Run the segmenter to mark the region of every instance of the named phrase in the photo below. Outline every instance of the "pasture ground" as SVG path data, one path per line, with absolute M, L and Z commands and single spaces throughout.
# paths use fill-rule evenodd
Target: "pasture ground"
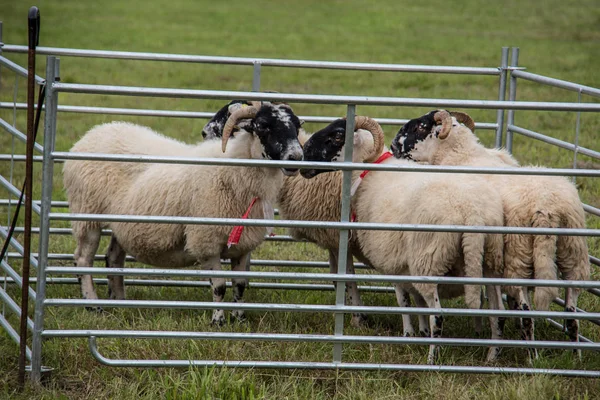
M 296 1 L 283 4 L 262 0 L 250 2 L 169 1 L 146 0 L 89 2 L 66 0 L 59 2 L 38 2 L 42 17 L 40 46 L 173 53 L 342 61 L 498 67 L 502 45 L 521 47 L 520 64 L 535 73 L 598 87 L 600 5 L 595 0 L 482 2 L 453 0 L 424 2 Z M 92 360 L 85 339 L 47 340 L 44 349 L 44 364 L 56 368 L 48 385 L 16 394 L 17 346 L 0 330 L 0 398 L 87 399 L 184 399 L 207 398 L 240 399 L 264 398 L 409 399 L 591 399 L 600 397 L 599 380 L 540 376 L 499 376 L 423 373 L 295 371 L 194 368 L 186 369 L 148 369 L 108 368 Z M 497 100 L 497 79 L 490 77 L 263 68 L 262 89 L 281 92 Z M 253 69 L 246 67 L 62 57 L 60 74 L 63 82 L 200 89 L 250 90 Z M 252 359 L 330 361 L 331 345 L 291 343 L 111 340 L 99 341 L 101 353 L 112 358 Z M 47 311 L 47 328 L 89 328 L 159 330 L 212 330 L 209 312 L 113 309 L 102 315 L 93 315 L 77 308 L 52 308 Z M 90 126 L 115 119 L 137 122 L 187 142 L 198 142 L 204 120 L 60 113 L 56 149 L 65 152 Z M 251 312 L 248 324 L 232 324 L 221 328 L 239 332 L 333 333 L 333 319 L 330 315 Z M 224 102 L 208 101 L 60 94 L 59 104 L 187 110 L 217 110 Z M 358 362 L 425 363 L 426 347 L 367 345 L 349 345 L 344 348 L 344 361 Z M 573 142 L 576 116 L 572 113 L 516 112 L 517 125 Z M 571 152 L 516 136 L 513 150 L 521 162 L 568 168 L 574 163 Z M 26 16 L 30 3 L 19 0 L 0 0 L 3 40 L 10 44 L 26 44 Z M 326 260 L 324 252 L 310 244 L 265 243 L 253 256 L 257 259 Z M 333 304 L 334 293 L 248 290 L 247 302 Z M 208 290 L 129 287 L 128 299 L 210 301 Z M 600 359 L 596 353 L 585 354 L 581 362 L 566 351 L 543 351 L 535 367 L 600 369 Z M 577 94 L 519 81 L 519 100 L 577 101 Z M 351 335 L 401 335 L 401 320 L 388 316 L 372 316 L 369 328 L 346 330 Z M 442 360 L 452 365 L 482 364 L 486 349 L 444 348 Z M 391 107 L 358 107 L 359 114 L 388 118 L 411 118 L 427 112 L 427 108 Z M 582 115 L 580 145 L 597 150 L 600 114 Z M 297 115 L 345 115 L 345 106 L 294 104 Z M 595 179 L 576 179 L 583 201 L 599 207 L 600 184 Z M 474 337 L 469 318 L 453 318 L 446 321 L 444 336 Z M 497 365 L 526 366 L 525 351 L 505 349 Z M 14 76 L 1 70 L 0 101 L 14 101 Z M 51 252 L 72 253 L 74 244 L 70 237 L 59 236 L 51 239 Z M 24 146 L 6 134 L 0 135 L 1 153 L 24 152 Z M 48 297 L 79 297 L 77 286 L 49 286 Z M 25 131 L 25 112 L 2 109 L 0 116 Z M 565 340 L 564 334 L 538 322 L 536 335 L 538 339 Z M 365 294 L 364 301 L 370 305 L 395 305 L 393 295 Z M 586 310 L 600 311 L 600 300 L 586 293 L 579 301 Z M 495 122 L 496 111 L 471 110 L 476 121 Z M 600 340 L 600 328 L 584 322 L 582 333 L 595 341 Z M 54 200 L 64 200 L 60 166 L 56 170 Z M 19 78 L 16 101 L 25 101 L 25 80 Z M 600 246 L 598 238 L 589 238 L 590 252 L 598 257 Z M 492 145 L 492 131 L 480 131 L 482 142 Z M 14 184 L 22 185 L 22 165 L 14 170 Z M 398 127 L 384 126 L 388 145 Z M 598 168 L 589 158 L 578 156 L 585 168 Z M 0 175 L 10 176 L 10 163 L 1 162 Z M 25 55 L 8 54 L 9 58 L 25 66 Z M 46 58 L 38 57 L 38 74 L 44 75 Z M 589 217 L 588 228 L 599 228 L 598 219 Z M 507 338 L 519 337 L 509 323 Z M 1 223 L 7 220 L 7 208 L 0 208 Z M 308 132 L 321 128 L 319 124 L 306 124 Z M 35 169 L 36 183 L 41 181 L 41 167 Z M 448 307 L 463 306 L 461 301 L 447 303 Z M 99 295 L 106 296 L 105 287 L 99 287 Z M 597 101 L 584 96 L 583 101 Z

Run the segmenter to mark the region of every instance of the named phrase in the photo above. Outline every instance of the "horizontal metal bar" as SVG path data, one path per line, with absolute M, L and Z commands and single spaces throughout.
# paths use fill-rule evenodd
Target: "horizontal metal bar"
M 327 335 L 303 334 L 246 333 L 224 332 L 195 332 L 173 331 L 144 331 L 122 330 L 44 330 L 41 335 L 46 338 L 66 337 L 77 338 L 87 337 L 108 338 L 166 339 L 219 340 L 292 342 L 329 343 L 367 344 L 381 343 L 386 344 L 419 345 L 439 345 L 476 347 L 485 346 L 528 348 L 572 349 L 595 350 L 600 350 L 600 343 L 573 343 L 561 341 L 543 341 L 501 340 L 464 338 L 438 338 L 391 336 Z
M 24 134 L 7 122 L 4 119 L 0 118 L 0 127 L 2 127 L 3 128 L 13 136 L 20 140 L 21 142 L 25 143 L 27 142 L 27 138 L 25 134 Z M 34 144 L 34 148 L 38 153 L 42 154 L 43 152 L 43 148 L 39 143 L 35 142 Z
M 121 276 L 158 276 L 181 277 L 210 278 L 244 278 L 261 280 L 266 279 L 293 280 L 317 280 L 347 282 L 358 282 L 419 283 L 469 284 L 524 286 L 570 287 L 587 288 L 600 288 L 600 281 L 580 281 L 533 279 L 480 278 L 462 277 L 427 276 L 395 275 L 363 274 L 344 274 L 254 271 L 225 271 L 189 269 L 125 268 L 110 268 L 110 274 Z M 104 268 L 82 267 L 57 267 L 49 266 L 45 268 L 48 275 L 57 274 L 88 275 L 106 275 L 108 270 Z
M 472 226 L 417 224 L 397 224 L 353 222 L 312 221 L 290 220 L 274 220 L 227 218 L 182 217 L 172 216 L 147 216 L 99 214 L 53 213 L 49 213 L 49 220 L 66 221 L 91 221 L 114 222 L 138 222 L 160 224 L 187 224 L 202 225 L 253 226 L 287 228 L 300 228 L 364 230 L 415 231 L 439 232 L 497 233 L 502 234 L 510 233 L 521 234 L 548 235 L 581 236 L 600 236 L 600 229 L 544 228 L 509 227 L 499 226 Z
M 8 335 L 12 340 L 18 344 L 20 343 L 20 337 L 18 333 L 16 331 L 10 324 L 8 320 L 2 315 L 0 315 L 0 326 L 4 328 Z M 29 347 L 27 345 L 26 350 L 26 356 L 29 361 L 31 361 L 31 351 Z
M 504 168 L 494 167 L 479 167 L 428 165 L 410 162 L 404 163 L 389 163 L 385 164 L 340 162 L 291 161 L 248 159 L 214 158 L 181 157 L 169 156 L 154 156 L 134 154 L 81 153 L 77 152 L 52 152 L 52 158 L 56 160 L 87 160 L 117 162 L 164 163 L 194 165 L 241 166 L 245 167 L 298 168 L 332 169 L 339 170 L 360 170 L 383 171 L 412 172 L 453 173 L 493 174 L 506 175 L 539 175 L 562 176 L 577 176 L 600 177 L 600 170 L 592 169 L 573 169 L 543 168 L 511 167 Z
M 546 318 L 546 320 L 550 325 L 551 326 L 561 331 L 565 332 L 564 327 L 564 325 L 552 319 L 548 318 Z M 583 336 L 579 334 L 578 338 L 580 342 L 590 343 L 594 343 L 594 342 L 584 336 Z
M 566 303 L 563 299 L 559 298 L 556 298 L 552 301 L 555 303 L 559 305 L 560 306 L 565 307 Z M 600 320 L 590 320 L 588 321 L 596 325 L 600 325 Z M 575 307 L 577 313 L 578 312 L 584 312 L 582 313 L 588 312 L 584 310 L 579 308 L 580 307 Z
M 159 97 L 227 100 L 239 98 L 250 100 L 301 103 L 325 104 L 399 106 L 442 108 L 464 108 L 487 109 L 528 110 L 577 111 L 596 112 L 600 111 L 600 104 L 590 103 L 544 102 L 507 101 L 489 100 L 467 100 L 387 97 L 301 94 L 230 91 L 199 90 L 181 89 L 99 85 L 60 83 L 53 83 L 53 90 L 59 92 L 89 94 Z
M 25 157 L 26 156 L 22 155 L 1 154 L 0 155 L 0 161 L 10 161 L 21 162 L 25 161 Z M 33 156 L 33 161 L 36 162 L 41 162 L 43 161 L 43 157 L 41 156 Z M 62 161 L 57 161 L 60 162 L 64 162 Z
M 70 56 L 92 58 L 161 61 L 198 63 L 252 66 L 256 64 L 264 66 L 344 70 L 371 71 L 410 72 L 485 75 L 500 75 L 498 68 L 416 65 L 369 63 L 318 61 L 281 59 L 210 56 L 158 53 L 95 50 L 64 48 L 37 47 L 36 52 L 41 55 Z M 16 45 L 4 45 L 3 52 L 27 53 L 27 47 Z
M 370 306 L 362 306 L 298 304 L 248 303 L 220 302 L 170 301 L 140 300 L 66 299 L 53 298 L 44 300 L 44 307 L 85 307 L 122 308 L 153 308 L 199 310 L 212 310 L 217 309 L 274 312 L 308 312 L 341 313 L 396 314 L 421 315 L 428 315 L 484 317 L 494 316 L 503 317 L 536 318 L 553 318 L 586 320 L 600 318 L 600 313 L 584 313 L 545 311 L 526 311 L 482 309 L 442 308 L 398 307 Z
M 1 175 L 0 176 L 0 185 L 1 185 L 6 189 L 7 189 L 9 193 L 13 194 L 15 197 L 20 198 L 21 194 L 21 190 L 16 187 L 10 182 L 7 180 Z M 40 205 L 34 201 L 32 205 L 32 209 L 36 214 L 40 215 L 41 211 Z M 16 204 L 19 202 L 15 200 L 14 203 Z M 26 197 L 24 197 L 24 201 L 26 201 Z
M 22 257 L 24 254 L 24 248 L 14 237 L 10 239 L 10 244 Z M 4 241 L 7 237 L 8 236 L 8 232 L 4 227 L 0 226 L 0 235 Z M 36 269 L 37 269 L 38 265 L 37 259 L 35 257 L 31 256 L 30 258 L 30 262 L 32 266 Z
M 8 294 L 3 288 L 0 288 L 0 298 L 13 313 L 20 319 L 22 311 L 20 307 Z M 30 331 L 33 331 L 33 321 L 29 318 L 27 318 L 27 326 Z
M 584 211 L 597 216 L 600 216 L 600 209 L 584 203 L 583 205 Z
M 4 260 L 0 260 L 0 268 L 16 283 L 19 288 L 22 288 L 23 282 L 22 277 Z M 34 290 L 30 286 L 28 289 L 29 295 L 32 300 L 35 300 L 36 294 Z
M 124 115 L 143 116 L 169 117 L 176 118 L 191 118 L 208 119 L 212 118 L 215 114 L 214 112 L 200 112 L 169 110 L 158 110 L 138 109 L 122 108 L 100 107 L 79 106 L 57 105 L 58 112 L 66 112 L 96 114 Z M 334 121 L 340 117 L 320 116 L 298 116 L 298 118 L 306 122 L 321 123 L 329 123 Z M 382 125 L 403 125 L 410 120 L 408 119 L 372 118 Z M 0 108 L 27 110 L 27 103 L 20 103 L 0 102 Z M 493 130 L 497 129 L 497 123 L 475 123 L 476 129 L 482 129 Z
M 141 279 L 125 279 L 124 284 L 128 286 L 161 287 L 177 287 L 210 288 L 210 282 L 206 281 L 188 280 L 163 280 Z M 330 291 L 334 290 L 334 285 L 330 284 L 311 284 L 255 282 L 249 282 L 248 286 L 253 289 L 268 290 L 280 289 L 287 290 L 301 290 Z M 358 288 L 361 291 L 379 293 L 393 293 L 394 289 L 390 286 L 363 286 L 359 285 Z M 69 284 L 80 285 L 78 278 L 46 278 L 46 284 Z M 103 278 L 97 278 L 92 281 L 97 285 L 107 285 L 109 279 Z M 12 284 L 15 281 L 11 278 L 0 277 L 0 283 Z M 37 278 L 30 278 L 30 283 L 37 283 Z M 232 287 L 232 282 L 226 282 L 226 287 Z
M 291 236 L 287 235 L 265 235 L 264 241 L 289 242 L 301 242 L 296 240 Z M 72 235 L 72 228 L 49 228 L 50 234 L 59 235 Z M 104 229 L 100 232 L 102 236 L 110 236 L 113 232 L 109 229 Z M 25 229 L 21 227 L 15 228 L 15 233 L 22 233 Z M 39 234 L 39 228 L 33 227 L 31 231 L 34 234 Z M 129 260 L 133 261 L 135 259 L 131 258 Z M 2 205 L 1 201 L 0 205 Z
M 309 268 L 329 268 L 329 263 L 325 261 L 306 261 L 284 260 L 268 260 L 252 259 L 250 262 L 250 266 L 276 267 Z M 48 253 L 48 260 L 72 261 L 74 258 L 73 254 L 69 253 Z M 9 252 L 7 255 L 9 259 L 21 259 L 23 258 L 21 254 L 13 252 Z M 357 262 L 353 264 L 356 269 L 369 269 L 371 268 L 362 263 Z M 94 257 L 94 261 L 105 261 L 105 255 L 100 254 L 96 254 Z M 230 266 L 231 262 L 229 259 L 222 259 L 221 264 Z M 135 258 L 131 256 L 127 256 L 125 261 L 132 262 L 136 262 Z M 38 257 L 38 253 L 32 253 L 32 257 Z
M 600 97 L 600 89 L 553 78 L 548 77 L 520 70 L 515 70 L 511 72 L 512 76 L 542 84 L 577 92 L 596 97 Z
M 513 125 L 509 124 L 506 129 L 524 136 L 539 140 L 540 141 L 557 146 L 558 147 L 573 151 L 576 149 L 579 154 L 582 154 L 596 159 L 600 159 L 600 152 L 589 149 L 582 147 L 576 147 L 574 144 L 567 142 L 554 138 L 529 130 Z
M 5 67 L 19 75 L 26 78 L 28 77 L 28 73 L 27 69 L 0 55 L 0 65 Z M 41 85 L 45 83 L 45 79 L 35 74 L 35 80 L 36 84 Z M 3 51 L 5 47 L 2 47 Z

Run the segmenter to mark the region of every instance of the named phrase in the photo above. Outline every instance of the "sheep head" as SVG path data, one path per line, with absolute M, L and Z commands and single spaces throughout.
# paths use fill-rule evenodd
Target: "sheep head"
M 251 105 L 251 103 L 243 100 L 233 100 L 218 110 L 215 114 L 205 125 L 202 130 L 202 136 L 204 140 L 213 140 L 222 138 L 222 135 L 225 124 L 232 112 L 246 106 Z M 248 120 L 242 120 L 237 123 L 240 129 L 244 129 L 249 122 Z
M 448 136 L 454 124 L 453 117 L 457 122 L 462 124 L 472 132 L 475 130 L 475 124 L 472 118 L 468 114 L 460 112 L 452 112 L 445 110 L 434 110 L 418 118 L 412 119 L 405 124 L 398 132 L 391 144 L 391 148 L 396 158 L 414 159 L 417 161 L 428 161 L 416 156 L 416 148 L 423 150 L 426 146 L 427 141 L 437 138 L 444 141 Z
M 310 161 L 333 162 L 343 160 L 344 147 L 345 143 L 346 122 L 346 118 L 336 120 L 326 127 L 315 133 L 308 139 L 304 145 L 305 160 Z M 373 162 L 381 155 L 384 145 L 384 135 L 383 131 L 377 122 L 369 117 L 357 116 L 355 119 L 355 127 L 354 142 L 355 148 L 354 161 L 359 162 Z M 321 173 L 334 171 L 327 169 L 301 169 L 302 176 L 306 178 L 311 178 Z M 370 148 L 363 149 L 363 138 L 361 130 L 367 130 L 372 136 L 373 142 Z
M 246 119 L 251 120 L 243 129 L 253 135 L 251 154 L 252 158 L 299 161 L 303 159 L 303 152 L 298 139 L 298 133 L 302 124 L 289 105 L 257 102 L 251 102 L 251 106 L 244 106 L 232 112 L 224 125 L 222 139 L 222 152 L 226 151 L 228 142 L 238 121 Z M 297 175 L 298 169 L 281 168 L 285 175 Z

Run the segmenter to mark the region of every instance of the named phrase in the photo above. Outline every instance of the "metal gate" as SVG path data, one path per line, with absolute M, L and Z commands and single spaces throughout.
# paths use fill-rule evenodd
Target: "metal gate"
M 357 106 L 418 106 L 459 109 L 498 109 L 496 121 L 477 124 L 477 128 L 495 131 L 495 145 L 502 146 L 505 110 L 508 110 L 506 125 L 506 147 L 512 150 L 513 135 L 517 133 L 574 151 L 574 163 L 578 153 L 600 159 L 600 152 L 578 146 L 580 123 L 577 119 L 575 143 L 567 143 L 514 124 L 515 111 L 534 110 L 600 112 L 600 104 L 581 102 L 581 95 L 600 97 L 600 90 L 523 71 L 518 65 L 518 49 L 513 47 L 510 66 L 508 48 L 502 49 L 499 67 L 483 68 L 331 62 L 102 51 L 38 47 L 38 53 L 47 55 L 44 144 L 36 146 L 43 171 L 40 200 L 35 200 L 34 210 L 39 216 L 39 227 L 32 231 L 39 234 L 39 252 L 33 255 L 32 264 L 36 270 L 36 290 L 29 293 L 35 301 L 35 318 L 29 324 L 33 337 L 31 353 L 32 379 L 39 382 L 43 370 L 42 349 L 45 339 L 87 337 L 92 356 L 105 365 L 138 367 L 207 365 L 272 368 L 429 371 L 477 373 L 513 373 L 600 377 L 600 371 L 510 367 L 364 363 L 345 361 L 342 350 L 345 344 L 372 343 L 416 345 L 481 346 L 599 350 L 600 345 L 580 336 L 580 342 L 503 340 L 347 335 L 343 315 L 351 313 L 428 315 L 434 313 L 446 316 L 480 316 L 531 317 L 548 319 L 551 325 L 563 329 L 554 319 L 575 318 L 599 325 L 600 312 L 527 312 L 447 308 L 437 309 L 371 306 L 355 307 L 344 305 L 345 281 L 367 282 L 362 291 L 393 292 L 390 286 L 371 286 L 375 283 L 410 282 L 532 285 L 531 280 L 480 279 L 346 274 L 345 261 L 349 230 L 357 229 L 546 234 L 600 236 L 599 229 L 555 229 L 359 223 L 349 223 L 350 178 L 352 170 L 365 170 L 365 164 L 337 163 L 334 167 L 343 170 L 342 217 L 340 222 L 220 219 L 210 218 L 75 214 L 64 212 L 52 212 L 53 208 L 67 208 L 67 203 L 53 200 L 52 193 L 57 186 L 54 165 L 70 159 L 109 161 L 256 166 L 332 168 L 332 164 L 257 160 L 201 159 L 134 155 L 82 154 L 54 151 L 58 112 L 175 117 L 211 118 L 214 112 L 193 112 L 95 107 L 59 104 L 59 93 L 94 94 L 197 99 L 238 99 L 346 105 L 348 121 L 353 121 Z M 107 275 L 103 268 L 77 268 L 51 265 L 56 260 L 72 260 L 72 254 L 49 252 L 50 235 L 70 235 L 71 229 L 53 226 L 53 221 L 86 220 L 191 224 L 290 227 L 328 227 L 340 230 L 339 274 L 253 271 L 243 272 L 131 268 L 111 270 L 111 274 L 129 277 L 154 277 L 154 279 L 126 279 L 128 285 L 208 286 L 208 282 L 198 280 L 212 277 L 249 278 L 253 288 L 296 290 L 336 290 L 335 304 L 219 303 L 191 301 L 128 300 L 89 300 L 46 297 L 47 284 L 77 284 L 77 274 Z M 185 309 L 241 309 L 268 312 L 323 312 L 335 315 L 334 335 L 324 335 L 216 332 L 107 330 L 73 329 L 64 330 L 43 328 L 47 308 L 85 306 Z M 425 99 L 390 97 L 318 95 L 259 92 L 261 73 L 264 66 L 273 67 L 383 71 L 478 75 L 490 76 L 498 88 L 498 100 Z M 59 79 L 59 60 L 56 56 L 241 65 L 252 67 L 252 92 L 174 89 L 63 83 Z M 332 344 L 331 362 L 319 362 L 256 360 L 151 360 L 111 359 L 101 354 L 97 344 L 97 338 L 127 338 L 247 341 L 298 341 Z M 370 170 L 552 175 L 600 177 L 600 171 L 592 169 L 507 169 L 425 166 L 407 168 L 396 165 L 367 165 Z M 5 315 L 5 310 L 20 315 L 19 308 L 9 295 L 10 285 L 22 285 L 17 266 L 22 255 L 22 246 L 13 238 L 13 250 L 2 263 L 4 274 L 0 297 L 4 304 L 0 323 L 13 339 L 18 340 L 18 336 Z M 516 86 L 519 79 L 579 92 L 579 103 L 525 101 L 516 101 Z M 600 282 L 536 280 L 535 285 L 562 287 L 583 287 L 593 295 L 600 296 Z M 300 262 L 287 260 L 252 260 L 252 265 L 283 267 L 328 267 L 325 261 Z M 0 204 L 10 210 L 19 191 L 10 179 L 0 175 L 0 182 L 9 195 Z M 0 55 L 4 85 L 7 72 L 24 75 L 24 69 Z M 0 162 L 13 166 L 25 158 L 13 152 L 0 155 Z M 25 136 L 8 122 L 0 120 L 3 130 L 20 141 Z M 3 53 L 22 53 L 28 51 L 25 46 L 3 45 Z M 301 116 L 307 122 L 330 122 L 334 117 Z M 0 108 L 24 109 L 25 105 L 16 101 L 2 102 Z M 383 125 L 402 125 L 405 119 L 378 119 Z M 265 240 L 291 242 L 293 238 L 278 234 Z M 585 204 L 586 212 L 600 217 L 600 209 Z M 263 280 L 305 281 L 309 283 L 270 283 Z M 310 281 L 338 281 L 336 286 Z M 346 133 L 348 143 L 354 128 L 349 126 Z M 600 259 L 590 256 L 593 265 L 600 265 Z M 95 283 L 105 283 L 106 279 L 95 279 Z M 508 85 L 509 99 L 503 97 Z M 176 280 L 189 276 L 195 280 Z M 0 227 L 0 235 L 5 236 L 5 229 Z

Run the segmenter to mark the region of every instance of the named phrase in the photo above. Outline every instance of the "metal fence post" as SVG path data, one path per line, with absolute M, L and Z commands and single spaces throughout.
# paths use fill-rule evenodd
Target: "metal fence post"
M 500 101 L 505 101 L 506 84 L 506 80 L 508 60 L 508 47 L 502 47 L 500 71 L 498 99 Z M 495 147 L 498 148 L 502 147 L 503 132 L 503 128 L 505 112 L 502 108 L 497 111 L 497 126 L 496 132 Z
M 517 78 L 512 74 L 513 68 L 518 66 L 519 48 L 517 47 L 513 47 L 512 50 L 510 66 L 512 67 L 510 72 L 509 95 L 509 101 L 515 101 L 516 97 Z M 513 136 L 513 132 L 507 127 L 514 124 L 514 110 L 509 110 L 507 114 L 507 121 L 506 144 L 506 150 L 512 154 Z
M 351 162 L 353 154 L 353 145 L 356 105 L 347 105 L 346 125 L 345 146 L 344 160 Z M 342 172 L 341 213 L 341 222 L 348 222 L 350 218 L 350 192 L 352 181 L 352 171 L 347 170 Z M 349 230 L 340 230 L 340 234 L 338 260 L 338 274 L 346 274 L 346 266 L 348 254 L 348 250 Z M 336 282 L 336 306 L 345 306 L 345 300 L 346 282 Z M 344 324 L 344 313 L 335 313 L 335 330 L 334 332 L 336 336 L 343 336 Z M 333 362 L 342 362 L 342 344 L 336 342 L 334 349 Z
M 253 73 L 252 92 L 256 92 L 260 91 L 261 69 L 261 63 L 257 61 L 256 60 L 253 64 Z
M 574 145 L 573 169 L 577 169 L 577 158 L 579 150 L 580 125 L 581 114 L 581 110 L 576 113 L 576 127 Z M 581 103 L 582 99 L 582 89 L 580 89 L 578 93 L 578 103 Z M 574 183 L 576 183 L 577 177 L 575 176 L 572 178 Z
M 44 306 L 46 286 L 46 270 L 48 259 L 49 230 L 50 226 L 49 214 L 51 209 L 53 174 L 53 163 L 52 154 L 54 147 L 56 128 L 58 93 L 53 90 L 53 85 L 57 78 L 56 72 L 58 68 L 59 59 L 53 56 L 48 56 L 46 68 L 46 91 L 45 106 L 43 167 L 40 226 L 38 264 L 36 288 L 37 295 L 35 304 L 34 325 L 32 348 L 32 360 L 31 381 L 38 384 L 41 380 L 42 366 L 42 334 L 44 323 Z

